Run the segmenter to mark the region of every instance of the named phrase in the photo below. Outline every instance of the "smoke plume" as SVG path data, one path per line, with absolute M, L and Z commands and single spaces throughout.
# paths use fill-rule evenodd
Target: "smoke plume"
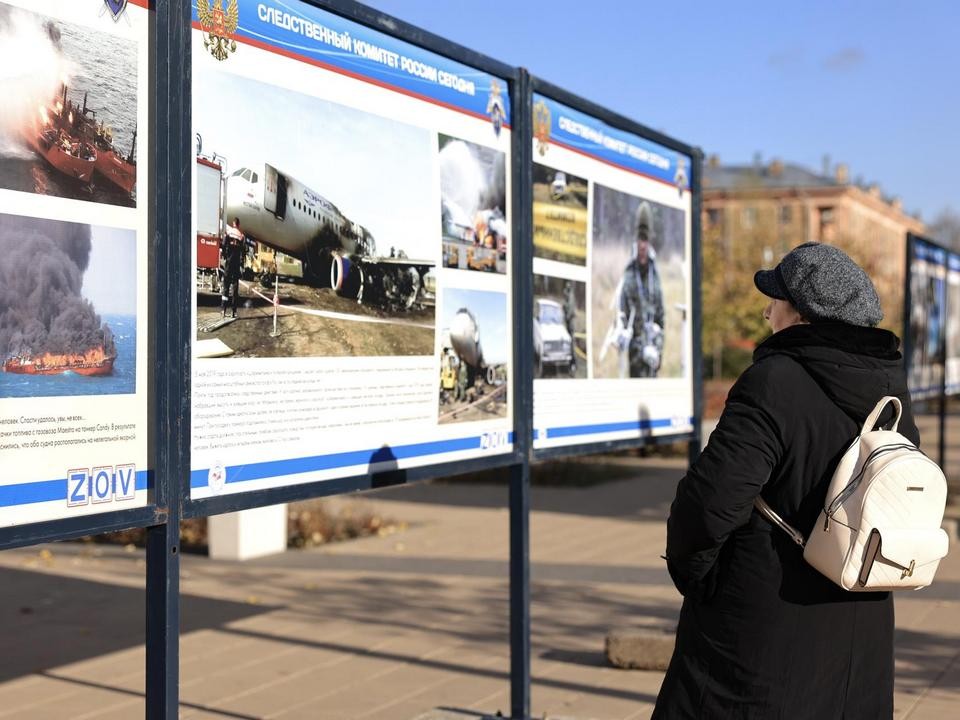
M 4 359 L 16 355 L 33 356 L 45 353 L 61 354 L 82 352 L 103 345 L 108 355 L 115 354 L 111 332 L 81 293 L 84 272 L 88 266 L 91 248 L 90 227 L 86 225 L 0 214 L 0 354 Z
M 0 105 L 0 153 L 9 154 L 21 150 L 20 136 L 39 120 L 39 108 L 47 106 L 57 95 L 62 83 L 67 82 L 72 74 L 72 65 L 62 54 L 60 46 L 60 33 L 56 25 L 43 16 L 8 6 L 0 6 L 0 86 L 3 90 L 3 101 Z

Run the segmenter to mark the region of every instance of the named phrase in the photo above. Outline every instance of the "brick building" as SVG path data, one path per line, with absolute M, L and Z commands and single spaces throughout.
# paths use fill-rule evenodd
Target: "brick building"
M 884 197 L 877 185 L 865 186 L 850 180 L 846 166 L 840 164 L 828 174 L 817 174 L 799 166 L 775 160 L 767 164 L 758 161 L 751 165 L 723 166 L 715 155 L 705 162 L 703 180 L 703 242 L 720 243 L 723 258 L 739 257 L 747 267 L 771 267 L 783 254 L 804 241 L 813 240 L 829 242 L 842 248 L 867 270 L 876 285 L 885 313 L 884 326 L 901 334 L 906 234 L 924 234 L 925 226 L 919 218 L 905 213 L 898 198 Z

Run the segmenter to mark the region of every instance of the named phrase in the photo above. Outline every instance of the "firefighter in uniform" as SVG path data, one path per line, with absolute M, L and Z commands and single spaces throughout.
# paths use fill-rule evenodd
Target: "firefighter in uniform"
M 224 279 L 221 290 L 221 305 L 222 317 L 226 316 L 227 305 L 232 301 L 232 317 L 236 319 L 239 302 L 239 282 L 243 267 L 245 252 L 245 237 L 240 228 L 239 218 L 235 217 L 227 227 L 221 245 L 221 265 L 224 275 Z

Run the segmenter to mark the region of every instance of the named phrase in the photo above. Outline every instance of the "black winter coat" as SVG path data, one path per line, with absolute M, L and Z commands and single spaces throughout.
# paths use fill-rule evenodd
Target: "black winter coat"
M 898 430 L 916 444 L 920 439 L 912 417 L 897 337 L 888 331 L 830 323 L 791 326 L 771 336 L 754 352 L 754 361 L 731 389 L 722 416 L 703 453 L 680 482 L 668 522 L 667 565 L 676 586 L 684 596 L 675 649 L 652 719 L 881 720 L 893 715 L 893 601 L 889 593 L 849 593 L 836 586 L 803 561 L 802 550 L 752 508 L 758 493 L 779 513 L 807 536 L 822 510 L 831 475 L 842 454 L 882 395 L 898 395 L 905 409 Z M 881 424 L 893 418 L 891 408 Z

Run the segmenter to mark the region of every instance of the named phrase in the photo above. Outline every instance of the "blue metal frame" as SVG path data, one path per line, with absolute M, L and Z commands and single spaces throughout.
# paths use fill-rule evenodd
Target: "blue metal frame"
M 529 211 L 532 183 L 532 94 L 530 90 L 530 75 L 522 69 L 518 81 L 511 89 L 511 103 L 514 110 L 514 161 L 512 171 L 514 224 L 512 293 L 514 302 L 513 354 L 515 446 L 522 460 L 511 466 L 509 477 L 510 539 L 510 636 L 511 658 L 511 717 L 525 719 L 531 716 L 531 638 L 529 549 L 530 469 L 533 429 L 533 366 L 531 362 L 533 339 L 529 319 L 533 314 L 532 277 L 533 258 L 532 247 L 532 215 Z
M 190 62 L 190 5 L 176 0 L 156 0 L 155 7 L 156 43 L 151 59 L 156 69 L 153 97 L 156 101 L 153 158 L 156 170 L 156 236 L 163 240 L 156 256 L 156 289 L 163 302 L 157 302 L 154 316 L 159 329 L 152 386 L 156 389 L 157 426 L 156 439 L 156 503 L 165 511 L 165 522 L 148 526 L 146 539 L 145 690 L 145 717 L 149 720 L 173 720 L 179 716 L 179 628 L 180 624 L 179 561 L 179 534 L 182 500 L 177 478 L 184 464 L 185 430 L 182 420 L 189 407 L 180 367 L 186 352 L 182 337 L 190 338 L 190 296 L 182 291 L 189 276 L 181 262 L 190 228 L 189 166 L 184 161 L 191 144 L 183 133 L 191 128 L 189 87 L 182 80 Z
M 0 550 L 70 539 L 166 523 L 167 512 L 157 500 L 159 479 L 155 466 L 157 443 L 156 431 L 158 426 L 155 399 L 148 395 L 147 452 L 147 504 L 141 507 L 70 517 L 0 528 Z M 161 323 L 155 314 L 156 300 L 158 237 L 162 237 L 157 224 L 157 203 L 153 202 L 154 190 L 159 189 L 161 176 L 155 163 L 154 148 L 145 146 L 142 150 L 146 154 L 149 171 L 149 187 L 152 192 L 142 196 L 148 211 L 148 238 L 138 238 L 148 249 L 148 308 L 144 319 L 151 319 L 148 329 L 148 360 L 145 367 L 137 370 L 147 373 L 147 386 L 152 388 L 156 370 L 151 361 L 155 356 L 157 338 L 162 336 Z M 156 23 L 149 28 L 150 59 L 149 86 L 151 131 L 156 133 L 158 118 L 155 89 L 158 75 L 155 60 L 157 41 Z M 155 10 L 158 2 L 162 5 L 168 0 L 153 0 L 151 10 Z
M 901 334 L 904 369 L 907 376 L 909 378 L 910 367 L 913 345 L 910 329 L 910 320 L 912 309 L 912 266 L 914 258 L 914 244 L 917 237 L 908 232 L 905 247 L 905 268 L 903 292 L 904 298 L 902 322 L 903 322 L 902 335 Z
M 535 461 L 614 451 L 681 441 L 688 442 L 688 453 L 691 462 L 699 452 L 701 435 L 703 396 L 701 343 L 702 329 L 701 296 L 702 256 L 701 233 L 701 186 L 703 153 L 701 149 L 681 142 L 537 77 L 532 75 L 530 90 L 585 113 L 613 127 L 652 141 L 688 156 L 691 160 L 692 230 L 691 246 L 692 288 L 692 358 L 694 429 L 690 432 L 646 437 L 642 436 L 618 440 L 579 443 L 562 446 L 534 449 L 533 454 Z M 527 207 L 532 208 L 532 180 L 525 190 Z M 527 128 L 526 147 L 533 147 L 532 125 Z M 528 240 L 532 245 L 532 230 Z
M 529 455 L 532 432 L 532 369 L 526 360 L 532 340 L 520 318 L 530 317 L 533 299 L 528 296 L 532 254 L 523 239 L 529 237 L 530 220 L 524 210 L 523 188 L 529 172 L 524 170 L 531 143 L 524 142 L 530 122 L 524 108 L 530 99 L 520 70 L 350 0 L 300 0 L 305 3 L 342 16 L 506 80 L 512 103 L 511 129 L 512 179 L 511 208 L 511 234 L 512 312 L 514 331 L 512 362 L 514 444 L 511 451 L 499 455 L 340 478 L 194 500 L 190 497 L 190 406 L 190 337 L 191 260 L 188 243 L 175 243 L 170 252 L 170 298 L 175 298 L 176 316 L 170 320 L 178 328 L 170 347 L 169 364 L 182 384 L 176 396 L 180 406 L 167 415 L 167 426 L 179 450 L 170 460 L 169 476 L 179 490 L 182 518 L 204 516 L 443 477 L 459 473 L 502 468 L 509 474 L 510 496 L 511 587 L 510 596 L 512 717 L 527 720 L 530 706 L 529 525 Z M 171 76 L 171 96 L 182 97 L 176 138 L 171 136 L 169 146 L 179 153 L 170 159 L 170 174 L 177 177 L 175 207 L 171 207 L 171 229 L 179 221 L 174 237 L 189 237 L 191 121 L 190 3 L 182 3 L 178 17 L 169 25 L 174 47 L 179 47 L 182 63 Z M 175 718 L 176 681 L 170 679 L 174 649 L 169 645 L 173 601 L 166 600 L 167 612 L 152 613 L 157 652 L 166 652 L 168 673 L 161 678 L 158 670 L 153 682 L 166 684 L 155 689 L 152 696 L 165 702 L 166 717 Z M 171 556 L 161 553 L 159 538 L 154 559 L 158 572 L 167 567 L 167 575 L 156 580 L 157 587 L 166 582 L 166 594 L 172 593 Z M 172 537 L 166 536 L 167 547 L 172 545 Z
M 153 201 L 150 211 L 150 341 L 149 386 L 155 390 L 150 397 L 150 504 L 145 507 L 0 529 L 0 549 L 137 527 L 147 528 L 146 613 L 146 717 L 150 720 L 174 720 L 179 714 L 179 520 L 435 478 L 463 472 L 502 468 L 509 478 L 510 559 L 511 717 L 526 720 L 530 715 L 530 609 L 529 556 L 530 460 L 590 453 L 683 440 L 699 449 L 702 397 L 700 343 L 700 278 L 701 274 L 700 211 L 701 152 L 509 66 L 350 0 L 301 0 L 507 80 L 512 106 L 512 233 L 511 252 L 514 341 L 512 363 L 514 444 L 511 452 L 494 456 L 235 494 L 194 501 L 190 499 L 191 395 L 191 296 L 194 290 L 190 242 L 191 176 L 191 3 L 180 0 L 156 0 L 151 4 L 150 81 L 152 147 L 148 148 Z M 532 153 L 532 93 L 542 93 L 617 127 L 688 155 L 692 161 L 694 423 L 693 433 L 584 444 L 533 451 L 533 397 L 532 334 L 528 320 L 532 315 Z
M 305 499 L 368 490 L 384 486 L 429 480 L 465 472 L 509 467 L 524 462 L 524 453 L 517 441 L 521 434 L 521 426 L 517 424 L 519 386 L 516 370 L 521 364 L 515 360 L 511 380 L 514 384 L 514 445 L 511 451 L 489 457 L 476 458 L 465 461 L 445 462 L 372 474 L 364 473 L 339 478 L 192 500 L 189 485 L 190 472 L 189 463 L 180 473 L 184 518 L 207 516 Z M 298 0 L 308 5 L 332 12 L 433 52 L 450 58 L 507 81 L 511 98 L 515 102 L 519 70 L 390 16 L 349 0 Z M 512 209 L 511 230 L 513 239 L 522 237 L 519 189 L 515 180 L 512 189 Z M 516 131 L 517 113 L 515 108 L 511 120 L 511 152 L 515 159 L 520 149 L 520 138 Z M 186 448 L 190 448 L 189 409 L 188 399 L 181 422 L 187 426 L 182 438 Z M 180 359 L 181 374 L 188 384 L 191 376 L 189 355 Z M 519 242 L 513 240 L 511 252 L 513 274 L 517 276 Z M 189 63 L 181 76 L 189 98 L 190 70 Z M 518 318 L 517 287 L 515 282 L 513 298 L 513 317 Z M 190 257 L 188 251 L 180 263 L 182 268 L 190 265 Z M 183 46 L 189 51 L 189 22 L 188 33 Z M 183 188 L 189 188 L 189 166 Z M 189 298 L 189 290 L 182 288 L 183 297 Z M 190 208 L 188 192 L 186 199 L 186 211 Z M 191 138 L 188 124 L 186 135 Z M 189 20 L 189 5 L 185 11 Z

